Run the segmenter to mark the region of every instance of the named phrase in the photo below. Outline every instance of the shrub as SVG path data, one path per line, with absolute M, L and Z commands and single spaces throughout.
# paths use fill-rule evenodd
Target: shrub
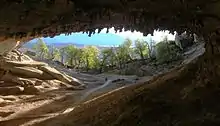
M 161 42 L 157 44 L 156 47 L 156 60 L 157 60 L 159 64 L 173 62 L 171 61 L 179 60 L 181 57 L 180 51 L 178 47 L 174 44 L 171 42 Z

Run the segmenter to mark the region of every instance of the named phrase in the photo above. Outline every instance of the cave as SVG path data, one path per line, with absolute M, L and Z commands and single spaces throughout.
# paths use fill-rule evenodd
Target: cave
M 65 115 L 50 118 L 34 125 L 39 126 L 72 125 L 81 126 L 107 126 L 105 125 L 132 126 L 138 125 L 161 126 L 167 125 L 174 126 L 207 126 L 220 124 L 220 103 L 218 99 L 220 95 L 219 86 L 219 80 L 220 73 L 219 62 L 219 42 L 220 38 L 219 23 L 220 17 L 219 9 L 220 1 L 216 0 L 166 0 L 162 1 L 156 0 L 107 0 L 103 1 L 97 0 L 92 1 L 88 0 L 16 0 L 8 1 L 4 0 L 0 2 L 1 9 L 0 12 L 0 42 L 9 44 L 9 51 L 16 46 L 17 42 L 25 42 L 36 37 L 53 37 L 62 33 L 69 34 L 72 32 L 83 31 L 90 35 L 95 32 L 96 27 L 100 29 L 113 26 L 119 30 L 123 28 L 127 30 L 137 30 L 142 32 L 146 35 L 153 32 L 156 29 L 174 31 L 181 33 L 184 31 L 195 33 L 204 38 L 206 52 L 195 61 L 186 66 L 179 67 L 164 75 L 157 76 L 146 85 L 142 84 L 125 88 L 114 92 L 100 99 L 99 98 L 75 108 L 75 110 Z M 1 126 L 20 125 L 15 123 L 22 122 L 22 118 L 20 121 L 12 120 L 0 122 Z M 6 48 L 6 44 L 0 45 Z

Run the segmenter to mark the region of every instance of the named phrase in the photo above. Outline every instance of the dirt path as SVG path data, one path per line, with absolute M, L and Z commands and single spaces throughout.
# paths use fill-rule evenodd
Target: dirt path
M 87 92 L 82 96 L 81 97 L 79 101 L 80 102 L 85 100 L 88 96 L 94 92 L 107 86 L 112 83 L 112 80 L 109 80 L 102 85 L 98 87 L 94 88 Z

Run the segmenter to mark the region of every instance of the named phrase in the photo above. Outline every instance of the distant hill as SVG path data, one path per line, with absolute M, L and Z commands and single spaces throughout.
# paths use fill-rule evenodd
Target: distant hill
M 54 43 L 48 42 L 46 42 L 46 45 L 49 46 L 53 46 L 57 48 L 61 48 L 69 45 L 74 45 L 79 48 L 82 48 L 86 46 L 87 45 L 81 44 L 80 44 L 72 42 L 58 43 L 52 42 Z M 31 51 L 34 45 L 35 43 L 36 45 L 36 41 L 32 41 L 30 42 L 29 42 L 23 45 L 21 49 L 19 50 L 30 50 Z M 99 45 L 101 46 L 96 46 L 98 49 L 103 50 L 101 49 L 111 48 L 109 46 L 105 46 Z
M 69 45 L 74 45 L 79 48 L 81 48 L 85 46 L 83 44 L 79 44 L 71 42 L 61 43 L 52 43 L 46 42 L 46 45 L 51 46 L 53 46 L 57 48 L 61 48 L 66 46 Z M 29 42 L 23 45 L 23 48 L 31 48 L 29 49 L 33 48 L 34 44 L 36 44 L 36 41 L 31 41 L 33 42 Z
M 61 48 L 69 45 L 74 45 L 79 48 L 83 48 L 84 46 L 84 44 L 79 44 L 71 42 L 66 42 L 68 43 L 45 43 L 48 45 L 53 46 L 57 48 Z

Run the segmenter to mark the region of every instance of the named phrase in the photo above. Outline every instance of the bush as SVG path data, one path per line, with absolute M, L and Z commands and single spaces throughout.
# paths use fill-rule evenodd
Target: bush
M 167 63 L 177 60 L 181 59 L 181 56 L 179 48 L 174 44 L 171 42 L 161 42 L 157 44 L 156 47 L 156 60 L 157 60 L 159 64 Z

